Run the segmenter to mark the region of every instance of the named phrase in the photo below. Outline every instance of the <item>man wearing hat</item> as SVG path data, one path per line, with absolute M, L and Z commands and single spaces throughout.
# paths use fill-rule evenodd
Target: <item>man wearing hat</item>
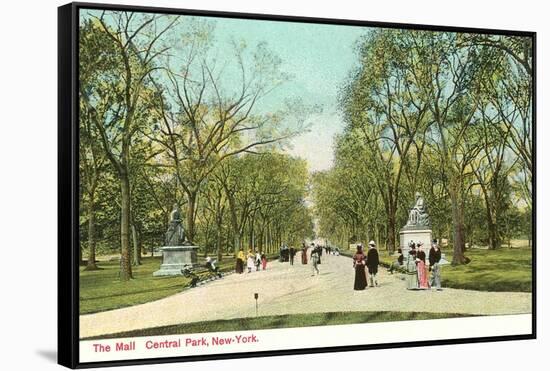
M 379 261 L 379 255 L 374 241 L 371 240 L 368 245 L 369 245 L 369 249 L 367 255 L 366 264 L 368 269 L 369 275 L 370 287 L 377 286 L 378 288 L 378 283 L 377 276 Z

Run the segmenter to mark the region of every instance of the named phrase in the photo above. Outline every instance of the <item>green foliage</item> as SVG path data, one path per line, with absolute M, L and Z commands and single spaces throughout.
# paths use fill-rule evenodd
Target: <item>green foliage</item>
M 454 249 L 453 262 L 463 263 L 465 245 L 488 245 L 492 249 L 500 247 L 504 239 L 517 237 L 530 233 L 530 226 L 518 221 L 530 206 L 530 166 L 531 148 L 529 46 L 521 39 L 506 36 L 470 37 L 455 33 L 381 29 L 368 31 L 358 45 L 358 67 L 351 72 L 341 91 L 340 106 L 347 126 L 336 142 L 335 168 L 314 177 L 314 198 L 322 235 L 342 245 L 374 239 L 393 250 L 398 228 L 405 224 L 416 191 L 420 191 L 426 200 L 435 237 L 450 240 Z

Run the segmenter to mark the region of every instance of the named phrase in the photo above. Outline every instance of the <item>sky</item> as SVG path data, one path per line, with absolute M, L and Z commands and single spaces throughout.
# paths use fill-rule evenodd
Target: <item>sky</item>
M 339 89 L 352 69 L 358 62 L 354 47 L 358 38 L 366 32 L 367 28 L 355 26 L 327 25 L 286 22 L 232 19 L 217 19 L 214 34 L 218 45 L 228 44 L 231 39 L 243 40 L 249 45 L 253 46 L 263 41 L 267 43 L 269 49 L 280 57 L 283 62 L 282 69 L 292 74 L 292 79 L 280 87 L 259 104 L 259 109 L 273 107 L 289 98 L 293 99 L 298 98 L 308 105 L 319 105 L 322 109 L 321 113 L 311 115 L 307 121 L 309 131 L 292 139 L 288 151 L 293 155 L 306 159 L 310 172 L 330 169 L 333 159 L 333 137 L 344 129 L 337 106 L 337 98 Z
M 326 170 L 331 167 L 333 160 L 333 137 L 342 131 L 344 126 L 337 107 L 338 91 L 357 62 L 355 47 L 357 40 L 368 31 L 367 27 L 287 22 L 206 17 L 214 25 L 212 46 L 208 53 L 222 63 L 228 62 L 235 53 L 234 43 L 244 43 L 253 50 L 259 43 L 266 43 L 268 49 L 282 60 L 281 70 L 293 77 L 259 101 L 255 107 L 256 112 L 272 112 L 283 107 L 286 101 L 300 100 L 304 106 L 319 106 L 322 111 L 309 116 L 306 122 L 308 130 L 290 140 L 285 148 L 286 152 L 306 160 L 310 172 Z M 231 85 L 231 76 L 236 70 L 231 71 L 231 66 L 224 67 L 227 83 Z M 80 19 L 85 19 L 92 14 L 99 16 L 101 11 L 84 10 Z M 205 21 L 205 17 L 190 16 L 182 16 L 182 18 L 192 18 L 197 21 Z

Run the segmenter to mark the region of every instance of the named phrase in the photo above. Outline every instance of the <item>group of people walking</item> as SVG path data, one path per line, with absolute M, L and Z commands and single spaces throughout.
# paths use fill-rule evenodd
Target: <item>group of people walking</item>
M 370 282 L 370 287 L 377 287 L 379 286 L 377 274 L 378 273 L 379 255 L 374 241 L 370 241 L 368 245 L 369 247 L 367 252 L 365 254 L 364 248 L 362 244 L 358 244 L 356 253 L 353 256 L 353 266 L 355 270 L 354 290 L 364 290 Z
M 442 256 L 440 248 L 436 240 L 434 238 L 428 256 L 428 261 L 426 261 L 426 253 L 422 247 L 422 243 L 416 243 L 412 241 L 409 244 L 409 249 L 406 259 L 404 256 L 401 249 L 398 249 L 398 257 L 396 261 L 391 264 L 388 270 L 391 275 L 396 270 L 406 273 L 406 277 L 407 289 L 419 289 L 423 290 L 434 288 L 441 291 L 441 267 L 440 265 Z M 379 255 L 374 241 L 370 241 L 368 251 L 365 252 L 362 244 L 357 245 L 357 250 L 353 257 L 353 266 L 355 270 L 354 290 L 363 290 L 368 286 L 374 287 L 379 285 L 377 277 L 379 261 Z
M 240 249 L 237 255 L 235 270 L 236 273 L 241 274 L 244 272 L 245 262 L 246 262 L 247 273 L 250 273 L 255 270 L 255 271 L 266 270 L 267 268 L 267 258 L 264 253 L 254 252 L 251 248 L 245 257 L 244 250 Z
M 440 264 L 442 256 L 440 248 L 435 238 L 432 242 L 428 255 L 428 262 L 426 262 L 426 254 L 421 243 L 415 243 L 411 241 L 409 244 L 410 248 L 408 253 L 406 270 L 407 274 L 407 289 L 427 289 L 434 288 L 441 291 L 441 268 Z
M 423 243 L 411 241 L 408 243 L 409 248 L 406 259 L 404 256 L 401 249 L 398 250 L 399 255 L 396 261 L 391 264 L 389 271 L 392 275 L 395 270 L 403 271 L 406 275 L 407 288 L 412 290 L 417 289 L 427 289 L 434 288 L 441 291 L 441 267 L 440 265 L 442 256 L 441 251 L 436 239 L 433 239 L 428 255 L 428 261 L 426 261 L 426 254 L 423 248 Z
M 423 248 L 423 244 L 419 242 L 409 242 L 409 249 L 405 257 L 401 249 L 398 249 L 398 257 L 390 266 L 388 270 L 391 275 L 396 270 L 406 274 L 407 288 L 412 290 L 417 289 L 423 290 L 433 288 L 441 291 L 441 269 L 440 264 L 442 256 L 437 240 L 433 240 L 428 255 L 428 261 L 426 261 L 426 254 Z M 353 257 L 353 268 L 355 269 L 354 290 L 363 290 L 369 287 L 378 287 L 378 267 L 380 263 L 379 254 L 375 242 L 371 240 L 366 250 L 362 244 L 357 244 L 357 249 Z M 238 273 L 248 272 L 266 270 L 267 266 L 267 258 L 265 254 L 261 254 L 250 249 L 247 254 L 241 249 L 237 255 L 235 270 Z M 312 264 L 312 276 L 320 274 L 319 266 L 324 251 L 327 255 L 332 251 L 312 242 L 309 246 L 302 241 L 301 254 L 301 261 L 302 265 Z M 280 250 L 279 260 L 293 265 L 297 249 L 283 245 Z

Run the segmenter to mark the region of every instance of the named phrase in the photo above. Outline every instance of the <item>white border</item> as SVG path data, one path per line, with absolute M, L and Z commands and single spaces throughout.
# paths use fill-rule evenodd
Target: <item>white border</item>
M 532 333 L 532 314 L 488 316 L 445 319 L 389 322 L 344 325 L 245 331 L 191 334 L 80 341 L 80 359 L 82 363 L 93 362 L 175 357 L 265 351 L 300 349 L 326 347 L 381 344 L 388 344 L 400 342 L 425 341 L 519 335 L 527 335 Z M 152 342 L 179 342 L 180 348 L 147 349 L 146 345 Z M 117 343 L 131 344 L 135 341 L 135 350 L 115 351 Z M 232 339 L 230 344 L 216 345 L 213 338 Z M 107 352 L 94 351 L 94 343 L 104 347 L 109 346 L 111 350 Z M 238 340 L 246 338 L 250 340 L 245 343 Z

